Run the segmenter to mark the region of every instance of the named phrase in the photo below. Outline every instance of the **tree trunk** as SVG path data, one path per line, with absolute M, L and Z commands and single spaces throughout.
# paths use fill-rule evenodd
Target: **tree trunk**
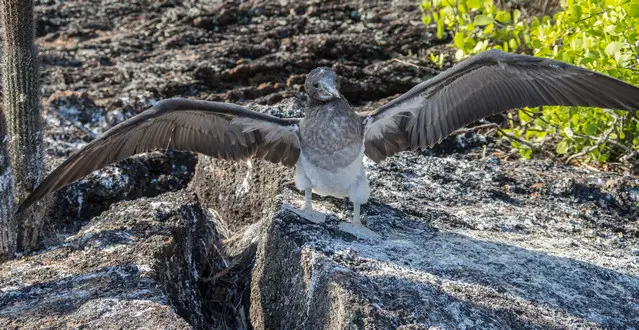
M 34 43 L 34 22 L 33 18 L 34 2 L 29 0 L 0 0 L 0 21 L 4 27 L 2 68 L 4 91 L 4 110 L 7 123 L 9 140 L 8 147 L 14 177 L 13 194 L 15 202 L 21 202 L 34 189 L 39 182 L 43 171 L 42 142 L 43 126 L 41 114 L 39 77 L 38 72 L 38 58 L 37 49 Z M 25 212 L 16 220 L 18 225 L 17 238 L 17 249 L 32 249 L 38 245 L 39 240 L 43 226 L 44 210 L 44 203 L 40 203 Z
M 3 113 L 0 109 L 0 261 L 6 260 L 12 257 L 16 250 L 16 225 L 13 216 L 13 197 L 12 188 L 13 183 L 9 157 L 6 147 L 7 138 L 6 124 Z

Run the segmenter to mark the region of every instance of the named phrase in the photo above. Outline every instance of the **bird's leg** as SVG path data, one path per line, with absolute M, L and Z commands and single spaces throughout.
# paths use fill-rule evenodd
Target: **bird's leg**
M 305 202 L 304 206 L 301 210 L 291 207 L 289 209 L 297 214 L 301 217 L 314 223 L 319 224 L 324 223 L 326 215 L 323 213 L 312 209 L 312 188 L 305 188 Z
M 363 226 L 363 224 L 361 222 L 361 208 L 360 204 L 356 203 L 353 203 L 353 218 L 351 223 L 354 225 L 356 225 Z
M 312 210 L 312 190 L 311 188 L 307 188 L 306 190 L 305 188 L 305 202 L 304 206 L 302 210 L 306 211 L 308 210 Z
M 339 224 L 339 228 L 343 231 L 353 235 L 359 239 L 377 239 L 381 237 L 380 235 L 371 230 L 364 226 L 361 222 L 361 205 L 354 202 L 353 216 L 352 223 L 344 222 Z
M 321 212 L 312 209 L 312 188 L 305 188 L 305 204 L 302 210 L 302 217 L 312 222 L 319 224 L 324 222 L 326 215 Z

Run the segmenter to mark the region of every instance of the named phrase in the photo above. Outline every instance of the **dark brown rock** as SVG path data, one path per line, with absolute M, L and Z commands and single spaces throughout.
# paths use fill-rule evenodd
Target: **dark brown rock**
M 422 25 L 420 7 L 413 1 L 388 2 L 382 1 L 353 2 L 338 0 L 323 1 L 321 5 L 289 1 L 185 1 L 179 5 L 169 0 L 164 0 L 150 4 L 137 0 L 128 2 L 128 6 L 107 2 L 92 6 L 83 0 L 75 0 L 61 4 L 51 2 L 38 3 L 36 10 L 41 19 L 39 45 L 43 51 L 43 89 L 46 97 L 60 90 L 86 90 L 87 96 L 108 111 L 133 102 L 179 96 L 192 96 L 200 98 L 241 102 L 260 99 L 260 103 L 275 103 L 269 96 L 282 93 L 278 88 L 254 92 L 260 83 L 283 84 L 293 75 L 304 75 L 317 66 L 332 66 L 336 63 L 363 68 L 381 61 L 386 62 L 398 56 L 407 56 L 419 66 L 430 66 L 424 55 L 427 48 L 438 41 L 433 38 L 433 28 Z M 368 84 L 351 87 L 348 92 L 350 103 L 357 104 L 389 96 L 409 89 L 413 78 L 423 78 L 423 73 L 409 65 L 396 63 L 380 75 L 369 69 L 365 74 L 351 70 L 340 72 L 347 78 L 368 80 Z M 242 98 L 225 92 L 249 87 L 250 92 Z M 404 66 L 413 71 L 407 75 Z

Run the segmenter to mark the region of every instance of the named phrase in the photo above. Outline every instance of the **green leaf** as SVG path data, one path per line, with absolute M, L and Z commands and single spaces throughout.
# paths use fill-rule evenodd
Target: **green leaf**
M 438 39 L 442 39 L 444 34 L 444 18 L 442 18 L 437 21 L 437 37 Z
M 579 123 L 581 119 L 579 115 L 580 114 L 573 114 L 570 118 L 570 122 L 571 124 L 576 126 L 580 124 Z M 565 134 L 567 135 L 572 134 L 572 132 L 569 128 L 565 128 L 571 132 L 567 133 Z
M 499 11 L 497 14 L 495 19 L 499 22 L 505 24 L 511 21 L 511 14 L 506 11 Z
M 580 5 L 573 4 L 570 8 L 570 13 L 572 17 L 576 20 L 578 20 L 581 18 L 582 14 L 582 9 Z
M 440 14 L 442 17 L 446 17 L 454 15 L 455 13 L 454 9 L 451 7 L 445 7 L 440 10 Z
M 521 16 L 521 12 L 519 10 L 515 9 L 513 12 L 513 22 L 516 24 L 519 20 Z
M 557 144 L 556 148 L 556 152 L 559 154 L 564 154 L 568 151 L 569 147 L 567 140 L 563 139 L 565 140 L 563 140 Z
M 624 8 L 630 17 L 639 17 L 639 2 L 635 3 L 633 3 L 627 4 Z
M 615 54 L 615 61 L 619 64 L 617 65 L 625 66 L 623 67 L 629 66 L 629 62 L 634 58 L 634 54 L 628 53 L 624 53 L 618 52 L 616 53 Z
M 473 52 L 476 53 L 486 50 L 488 46 L 488 40 L 480 40 L 473 48 Z
M 474 47 L 477 43 L 472 37 L 467 37 L 469 38 L 465 38 L 464 43 L 464 49 L 468 50 L 469 49 L 473 49 Z
M 533 39 L 532 42 L 533 47 L 538 49 L 542 48 L 542 44 L 540 40 L 536 39 Z
M 594 123 L 588 123 L 585 127 L 583 131 L 585 134 L 590 135 L 594 135 L 597 131 L 598 125 L 597 125 Z
M 491 23 L 487 25 L 483 31 L 484 34 L 488 34 L 492 32 L 494 28 L 494 23 Z
M 475 9 L 479 9 L 481 7 L 482 1 L 480 0 L 468 0 L 467 3 L 468 8 Z
M 583 46 L 583 40 L 579 38 L 576 38 L 572 40 L 570 44 L 573 49 L 574 50 L 578 50 L 582 48 Z
M 531 119 L 527 112 L 525 112 L 521 110 L 519 110 L 518 113 L 519 118 L 523 124 L 527 122 Z
M 541 23 L 538 17 L 537 16 L 533 16 L 532 20 L 531 25 L 533 28 L 539 27 L 541 24 Z
M 622 42 L 614 41 L 612 42 L 611 42 L 606 46 L 605 51 L 609 56 L 614 56 L 614 54 L 622 49 L 624 45 Z
M 455 46 L 460 49 L 463 49 L 464 47 L 464 38 L 465 40 L 463 33 L 457 33 L 454 37 L 453 41 Z
M 593 59 L 589 57 L 584 57 L 580 59 L 579 64 L 579 65 L 583 65 L 581 66 L 594 62 L 594 59 Z
M 519 148 L 518 150 L 521 156 L 525 158 L 526 159 L 530 159 L 532 154 L 532 150 L 528 148 Z
M 496 14 L 497 10 L 498 10 L 495 4 L 491 1 L 490 4 L 487 9 L 487 12 L 491 14 Z
M 517 41 L 513 38 L 511 38 L 508 43 L 509 47 L 513 50 L 516 50 L 518 46 Z
M 478 26 L 484 26 L 489 24 L 493 22 L 493 18 L 491 16 L 485 15 L 476 15 L 474 19 L 474 23 Z

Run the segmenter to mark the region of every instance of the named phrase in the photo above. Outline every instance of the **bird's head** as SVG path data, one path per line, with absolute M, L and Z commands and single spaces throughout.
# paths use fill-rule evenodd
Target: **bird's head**
M 331 68 L 325 67 L 320 67 L 311 71 L 308 75 L 305 82 L 305 87 L 306 91 L 311 98 L 320 101 L 331 101 L 329 100 L 340 98 L 339 89 L 339 84 L 336 73 Z

